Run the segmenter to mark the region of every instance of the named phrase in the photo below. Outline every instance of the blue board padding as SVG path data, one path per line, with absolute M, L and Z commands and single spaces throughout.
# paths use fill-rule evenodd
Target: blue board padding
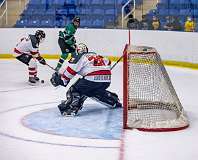
M 73 117 L 63 117 L 61 116 L 57 107 L 52 108 L 35 112 L 24 117 L 23 122 L 24 125 L 32 129 L 42 132 L 70 137 L 101 139 L 106 139 L 113 140 L 120 139 L 122 127 L 122 110 L 121 108 L 115 109 L 110 109 L 100 104 L 86 104 L 86 107 L 85 107 L 81 110 L 77 116 Z

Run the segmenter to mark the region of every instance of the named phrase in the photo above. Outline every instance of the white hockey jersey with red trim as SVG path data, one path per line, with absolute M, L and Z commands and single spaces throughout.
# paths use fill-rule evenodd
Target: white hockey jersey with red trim
M 71 79 L 77 74 L 78 74 L 84 77 L 84 79 L 95 82 L 110 82 L 111 80 L 111 62 L 109 59 L 91 52 L 89 53 L 85 53 L 81 55 L 74 59 L 74 58 L 69 61 L 68 65 L 62 75 L 62 79 L 65 81 L 67 81 Z
M 37 57 L 39 56 L 39 52 L 38 45 L 36 38 L 35 39 L 34 35 L 29 35 L 26 37 L 22 38 L 20 42 L 18 43 L 14 49 L 14 56 L 17 56 L 15 57 L 19 56 L 24 53 L 30 55 L 34 56 L 32 57 Z

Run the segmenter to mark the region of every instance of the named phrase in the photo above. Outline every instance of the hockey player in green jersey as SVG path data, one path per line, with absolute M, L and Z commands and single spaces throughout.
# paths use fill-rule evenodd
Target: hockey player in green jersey
M 78 17 L 73 17 L 75 18 L 71 21 L 73 22 L 69 24 L 65 27 L 64 31 L 59 31 L 59 36 L 58 43 L 62 53 L 58 63 L 56 67 L 56 71 L 60 71 L 59 70 L 66 59 L 68 56 L 70 52 L 71 54 L 72 55 L 70 56 L 75 57 L 76 51 L 76 41 L 74 35 L 77 29 L 80 25 L 80 18 Z

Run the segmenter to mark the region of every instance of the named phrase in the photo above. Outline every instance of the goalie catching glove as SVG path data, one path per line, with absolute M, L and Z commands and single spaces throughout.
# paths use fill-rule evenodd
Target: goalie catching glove
M 51 78 L 50 81 L 54 87 L 56 87 L 60 85 L 66 87 L 69 82 L 68 80 L 65 85 L 64 81 L 61 79 L 61 75 L 56 72 L 54 73 L 53 73 Z

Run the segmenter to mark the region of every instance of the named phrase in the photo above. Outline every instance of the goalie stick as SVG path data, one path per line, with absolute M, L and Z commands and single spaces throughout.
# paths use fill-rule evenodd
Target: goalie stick
M 124 54 L 114 63 L 114 64 L 111 68 L 111 70 L 119 63 L 122 58 L 123 58 Z
M 124 56 L 125 56 L 128 45 L 125 45 L 125 47 L 122 55 L 114 64 L 111 68 L 111 70 L 119 63 Z
M 128 43 L 129 44 L 125 45 L 125 47 L 122 55 L 111 68 L 111 70 L 116 66 L 125 55 L 127 51 L 128 46 L 130 46 L 131 42 L 131 37 L 130 28 L 128 31 Z

